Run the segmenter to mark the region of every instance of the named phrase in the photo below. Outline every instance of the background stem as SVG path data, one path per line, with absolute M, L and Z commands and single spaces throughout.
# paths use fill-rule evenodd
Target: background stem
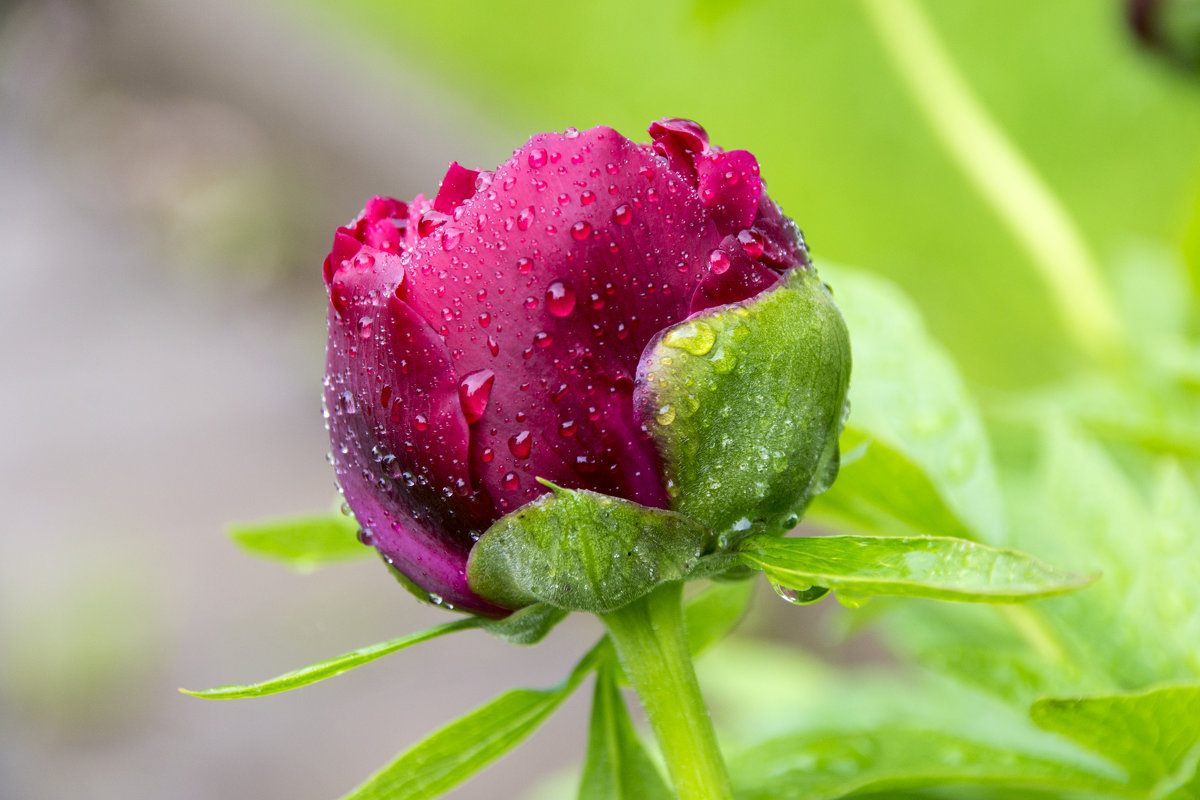
M 686 640 L 682 611 L 682 582 L 673 582 L 661 586 L 649 595 L 617 611 L 600 616 L 609 632 L 627 676 L 640 697 L 665 759 L 672 782 L 680 800 L 729 800 L 732 792 L 725 766 L 718 748 L 708 711 L 700 693 Z
M 1103 274 L 1073 219 L 1055 194 L 972 93 L 918 3 L 907 0 L 865 0 L 866 10 L 903 82 L 934 131 L 965 175 L 1026 251 L 1050 293 L 1072 337 L 1088 354 L 1103 359 L 1119 349 L 1123 336 L 1122 326 Z

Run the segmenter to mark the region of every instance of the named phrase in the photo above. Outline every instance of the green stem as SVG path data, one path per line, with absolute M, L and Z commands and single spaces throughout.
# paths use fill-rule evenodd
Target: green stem
M 866 7 L 889 56 L 921 111 L 956 163 L 1026 251 L 1058 307 L 1069 331 L 1086 352 L 1103 360 L 1119 350 L 1125 333 L 1099 266 L 1066 208 L 971 92 L 920 7 L 911 0 L 866 0 Z
M 627 675 L 642 702 L 665 759 L 672 782 L 680 800 L 730 800 L 733 791 L 717 744 L 709 713 L 700 693 L 686 640 L 682 604 L 682 582 L 663 584 L 649 595 L 621 609 L 601 616 Z

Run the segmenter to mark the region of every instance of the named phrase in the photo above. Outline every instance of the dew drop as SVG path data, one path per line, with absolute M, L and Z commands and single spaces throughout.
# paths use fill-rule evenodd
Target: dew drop
M 415 414 L 413 422 L 414 428 L 419 431 L 426 431 L 429 427 L 428 418 L 423 414 Z
M 631 222 L 633 214 L 632 208 L 627 204 L 621 204 L 615 208 L 612 214 L 613 221 L 622 226 L 627 225 Z
M 487 339 L 487 345 L 490 351 L 493 356 L 497 356 L 499 353 L 499 343 L 494 337 L 490 336 Z
M 572 225 L 570 231 L 572 238 L 578 241 L 584 241 L 590 236 L 592 229 L 590 224 L 586 221 L 578 221 Z
M 494 451 L 491 447 L 482 449 L 480 454 L 480 458 L 483 463 L 489 463 L 493 460 L 494 456 Z
M 567 317 L 575 307 L 575 294 L 571 287 L 561 281 L 556 281 L 548 287 L 546 294 L 546 305 L 551 314 L 558 317 Z
M 660 425 L 667 426 L 671 425 L 675 419 L 676 413 L 674 409 L 671 405 L 667 404 L 660 407 L 655 414 L 655 418 Z
M 527 231 L 531 226 L 533 222 L 535 214 L 535 209 L 531 206 L 527 206 L 518 213 L 517 218 L 517 227 L 522 231 Z
M 463 232 L 456 230 L 449 230 L 444 232 L 442 240 L 442 246 L 445 251 L 451 251 L 457 248 L 463 237 Z
M 752 258 L 757 258 L 763 254 L 764 250 L 764 242 L 762 237 L 758 232 L 751 229 L 746 229 L 739 232 L 737 236 L 738 241 L 746 253 Z
M 589 190 L 582 192 L 580 198 L 581 205 L 589 205 L 595 202 L 596 198 L 594 192 Z
M 665 334 L 662 341 L 665 346 L 683 350 L 693 355 L 702 356 L 710 352 L 716 340 L 716 336 L 712 327 L 703 321 L 691 321 L 673 327 Z
M 491 314 L 487 312 L 483 312 L 478 315 L 478 322 L 481 327 L 486 327 L 490 324 L 491 318 Z
M 542 349 L 548 348 L 553 343 L 553 335 L 546 332 L 539 332 L 534 335 L 533 340 L 534 345 Z
M 533 267 L 533 263 L 531 259 L 526 257 L 520 257 L 516 263 L 517 267 L 520 274 L 525 275 L 530 273 Z
M 547 151 L 542 148 L 536 148 L 531 150 L 528 156 L 528 163 L 530 168 L 537 169 L 543 167 L 547 163 L 548 157 Z
M 815 603 L 824 597 L 829 591 L 827 587 L 812 586 L 805 589 L 796 589 L 785 587 L 777 583 L 772 582 L 772 587 L 779 596 L 789 603 L 800 605 Z
M 502 484 L 503 488 L 510 491 L 514 491 L 518 489 L 520 485 L 518 477 L 514 472 L 507 472 L 502 479 Z
M 731 262 L 728 254 L 722 250 L 715 249 L 709 253 L 708 264 L 708 269 L 714 274 L 721 275 L 729 270 Z
M 464 414 L 468 423 L 473 423 L 481 419 L 487 406 L 495 377 L 494 373 L 487 368 L 470 373 L 463 378 L 459 385 L 459 395 Z
M 361 339 L 366 340 L 371 338 L 373 327 L 373 317 L 362 317 L 358 322 L 358 332 Z
M 574 436 L 578 429 L 578 424 L 572 420 L 568 420 L 560 423 L 559 428 L 559 436 L 568 437 Z
M 511 437 L 508 442 L 509 448 L 513 455 L 520 459 L 528 458 L 531 452 L 532 440 L 531 433 L 527 430 L 518 433 Z

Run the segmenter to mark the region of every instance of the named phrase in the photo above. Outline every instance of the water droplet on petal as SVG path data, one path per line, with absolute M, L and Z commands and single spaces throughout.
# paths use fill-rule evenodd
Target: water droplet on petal
M 535 209 L 531 206 L 527 206 L 518 213 L 517 218 L 517 225 L 520 231 L 527 231 L 531 226 L 533 222 L 535 214 Z
M 546 332 L 539 332 L 534 335 L 533 340 L 534 345 L 542 349 L 548 348 L 553 343 L 553 335 Z
M 580 197 L 580 201 L 582 205 L 589 205 L 595 202 L 596 197 L 593 191 L 587 190 L 582 193 Z
M 413 422 L 414 428 L 419 431 L 426 431 L 429 427 L 428 418 L 423 414 L 415 414 Z
M 574 291 L 562 281 L 556 281 L 548 287 L 546 294 L 546 305 L 551 314 L 558 317 L 567 317 L 574 308 L 576 299 Z
M 473 423 L 481 419 L 487 406 L 494 381 L 495 373 L 487 368 L 470 373 L 463 378 L 459 385 L 459 396 L 464 415 L 468 423 Z
M 568 420 L 560 423 L 559 428 L 559 435 L 565 437 L 571 437 L 578 431 L 578 424 L 572 420 Z
M 719 249 L 715 249 L 709 254 L 708 263 L 708 269 L 714 274 L 720 275 L 728 271 L 731 265 L 730 257 L 727 253 Z
M 522 459 L 528 458 L 531 452 L 532 440 L 531 433 L 527 430 L 519 433 L 511 437 L 508 442 L 510 450 L 515 457 Z
M 530 168 L 537 169 L 541 168 L 547 163 L 548 157 L 547 151 L 542 148 L 535 148 L 529 152 L 528 161 Z
M 750 229 L 746 229 L 738 232 L 737 239 L 747 254 L 752 258 L 757 258 L 763 254 L 765 247 L 763 237 L 757 231 Z
M 631 207 L 627 204 L 621 204 L 614 209 L 612 216 L 613 220 L 618 224 L 623 226 L 629 224 L 632 219 L 633 211 Z
M 510 491 L 514 491 L 518 489 L 520 485 L 518 477 L 514 472 L 508 472 L 503 476 L 502 481 L 503 488 Z
M 519 273 L 523 275 L 527 274 L 533 269 L 533 263 L 531 259 L 526 257 L 521 257 L 516 262 Z
M 572 225 L 570 231 L 572 238 L 578 241 L 586 240 L 591 233 L 591 224 L 585 221 L 578 221 Z

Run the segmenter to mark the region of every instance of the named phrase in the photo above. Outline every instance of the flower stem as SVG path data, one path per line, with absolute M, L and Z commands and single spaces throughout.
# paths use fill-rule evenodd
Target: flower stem
M 641 700 L 666 762 L 673 785 L 680 800 L 730 800 L 732 792 L 726 768 L 717 745 L 709 713 L 700 693 L 685 635 L 682 607 L 682 582 L 673 582 L 662 585 L 645 597 L 621 609 L 601 616 L 627 675 Z
M 907 89 L 954 161 L 1023 247 L 1052 296 L 1070 333 L 1086 352 L 1104 361 L 1119 350 L 1125 333 L 1102 272 L 1078 228 L 1063 204 L 971 91 L 919 5 L 911 0 L 864 0 L 870 18 Z

